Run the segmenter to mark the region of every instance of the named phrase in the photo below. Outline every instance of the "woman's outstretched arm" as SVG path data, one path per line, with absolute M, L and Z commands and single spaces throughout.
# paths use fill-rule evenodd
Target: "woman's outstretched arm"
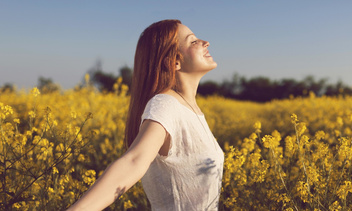
M 133 143 L 123 156 L 112 163 L 89 189 L 73 206 L 68 209 L 68 211 L 81 210 L 101 210 L 113 203 L 119 196 L 125 192 L 137 182 L 141 179 L 149 167 L 151 163 L 155 158 L 161 147 L 164 143 L 167 133 L 165 129 L 158 123 L 151 120 L 145 120 L 142 125 L 139 133 Z

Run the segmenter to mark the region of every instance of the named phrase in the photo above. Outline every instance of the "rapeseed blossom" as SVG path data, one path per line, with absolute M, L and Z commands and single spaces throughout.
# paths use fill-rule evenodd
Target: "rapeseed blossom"
M 31 94 L 35 97 L 37 97 L 40 93 L 39 89 L 36 87 L 35 87 L 31 90 Z
M 219 210 L 352 210 L 351 168 L 352 156 L 352 97 L 317 97 L 311 94 L 308 98 L 294 98 L 261 104 L 235 101 L 216 96 L 206 98 L 198 97 L 197 101 L 205 115 L 211 129 L 225 153 L 223 181 Z M 114 93 L 99 93 L 90 85 L 88 75 L 85 79 L 87 86 L 79 89 L 48 93 L 41 96 L 39 89 L 33 88 L 29 94 L 9 92 L 0 94 L 0 163 L 0 171 L 4 176 L 0 178 L 0 193 L 10 193 L 0 195 L 0 209 L 11 210 L 64 210 L 81 196 L 96 180 L 110 163 L 122 155 L 124 151 L 123 139 L 129 99 L 126 87 L 119 78 L 114 85 Z M 149 205 L 141 185 L 139 182 L 106 210 L 146 210 Z

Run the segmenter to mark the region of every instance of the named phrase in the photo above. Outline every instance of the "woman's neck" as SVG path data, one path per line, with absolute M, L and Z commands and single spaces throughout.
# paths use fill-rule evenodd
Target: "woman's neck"
M 177 84 L 174 90 L 172 90 L 176 95 L 175 97 L 179 99 L 179 101 L 187 106 L 189 105 L 199 113 L 201 113 L 196 101 L 196 96 L 198 87 L 200 80 L 203 75 L 193 73 L 181 72 L 177 72 L 176 77 Z
M 201 77 L 197 77 L 192 74 L 182 73 L 181 73 L 177 75 L 177 83 L 176 87 L 174 91 L 178 92 L 180 94 L 190 103 L 195 103 L 196 96 L 198 87 Z

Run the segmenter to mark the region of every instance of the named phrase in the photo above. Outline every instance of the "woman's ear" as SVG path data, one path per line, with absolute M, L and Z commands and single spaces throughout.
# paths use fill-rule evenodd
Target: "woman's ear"
M 163 64 L 164 66 L 163 68 L 166 72 L 169 66 L 170 67 L 172 65 L 170 60 L 169 57 L 165 57 L 163 60 Z M 175 69 L 177 71 L 181 69 L 181 64 L 180 60 L 176 60 Z
M 181 69 L 181 64 L 179 60 L 176 60 L 176 64 L 175 69 L 177 71 Z

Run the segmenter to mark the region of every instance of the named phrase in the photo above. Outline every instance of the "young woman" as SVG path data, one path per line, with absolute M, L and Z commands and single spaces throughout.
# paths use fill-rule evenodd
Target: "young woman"
M 208 50 L 209 42 L 197 38 L 190 29 L 177 20 L 164 20 L 150 25 L 141 35 L 136 48 L 130 107 L 126 129 L 126 141 L 128 149 L 122 157 L 112 163 L 90 189 L 68 210 L 102 210 L 141 179 L 143 187 L 151 204 L 152 210 L 188 211 L 195 210 L 217 210 L 220 193 L 224 158 L 223 153 L 211 132 L 201 111 L 196 102 L 196 92 L 200 79 L 208 72 L 218 66 L 210 55 Z

